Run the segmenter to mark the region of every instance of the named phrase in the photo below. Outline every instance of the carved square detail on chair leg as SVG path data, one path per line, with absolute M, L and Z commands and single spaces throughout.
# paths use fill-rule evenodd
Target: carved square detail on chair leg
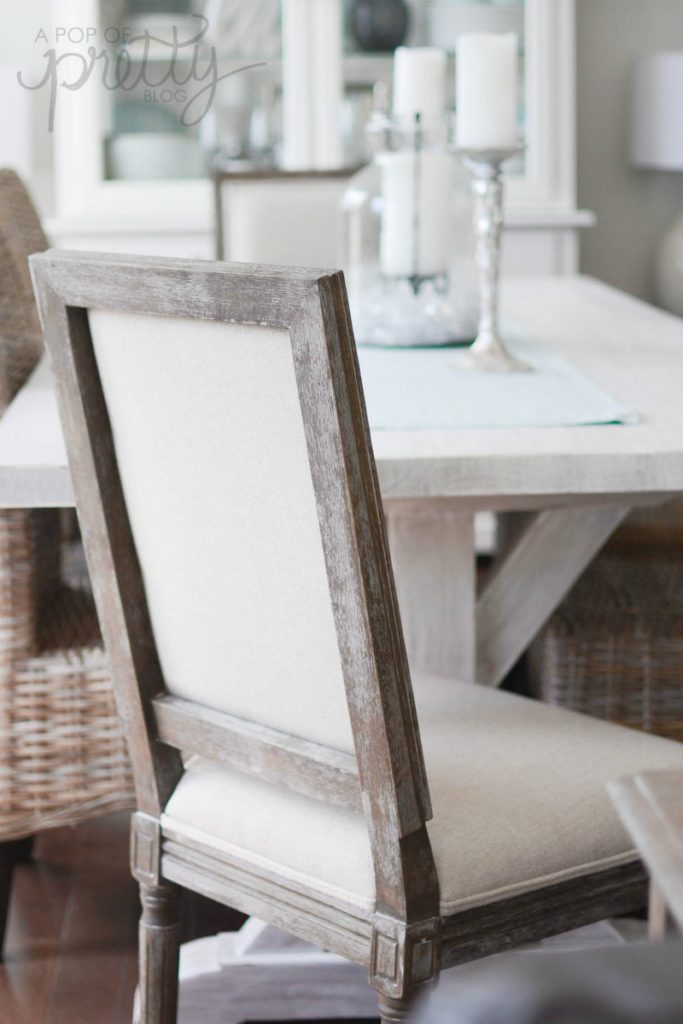
M 158 886 L 160 882 L 161 831 L 159 822 L 151 816 L 138 812 L 133 815 L 131 825 L 130 861 L 132 875 L 141 884 L 148 886 Z
M 433 979 L 439 971 L 438 943 L 440 939 L 438 918 L 409 925 L 386 916 L 378 916 L 375 921 L 371 952 L 370 982 L 374 988 L 390 997 L 399 999 L 410 994 L 416 987 Z
M 383 978 L 391 981 L 396 980 L 398 969 L 399 944 L 397 940 L 380 933 L 376 933 L 373 955 L 373 969 L 376 977 Z

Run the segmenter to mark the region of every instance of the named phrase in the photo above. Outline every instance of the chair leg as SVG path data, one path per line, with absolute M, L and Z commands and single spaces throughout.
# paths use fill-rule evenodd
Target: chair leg
M 15 855 L 14 860 L 15 864 L 27 864 L 32 862 L 33 858 L 35 835 L 30 835 L 16 841 L 15 848 Z
M 4 958 L 4 942 L 10 902 L 11 887 L 15 857 L 12 843 L 0 843 L 0 963 Z
M 139 933 L 140 981 L 140 1024 L 176 1024 L 178 995 L 178 968 L 180 937 L 179 890 L 176 886 L 166 883 L 159 886 L 140 885 L 142 908 Z
M 31 859 L 33 836 L 0 842 L 0 963 L 4 958 L 4 942 L 8 917 L 14 867 L 18 864 L 29 863 Z
M 378 1005 L 380 1017 L 382 1024 L 402 1024 L 409 1019 L 409 1009 L 411 1001 L 407 999 L 394 999 L 380 994 L 378 1000 Z

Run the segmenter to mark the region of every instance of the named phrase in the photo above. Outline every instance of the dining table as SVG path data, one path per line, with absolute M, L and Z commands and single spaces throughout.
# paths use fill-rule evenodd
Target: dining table
M 499 380 L 489 408 L 474 408 L 471 425 L 434 408 L 428 390 L 395 409 L 386 401 L 394 369 L 406 355 L 398 350 L 361 355 L 361 368 L 367 363 L 373 381 L 365 380 L 373 445 L 409 659 L 414 670 L 453 676 L 491 686 L 498 686 L 601 547 L 633 507 L 659 504 L 683 491 L 683 321 L 591 278 L 579 276 L 507 280 L 502 291 L 503 323 L 603 392 L 626 414 L 611 422 L 568 423 L 559 407 L 572 378 L 560 377 L 538 424 L 523 408 L 510 410 L 500 419 L 501 396 L 523 382 Z M 51 368 L 45 356 L 0 420 L 0 507 L 70 507 L 74 500 Z M 486 575 L 477 572 L 477 526 L 482 514 L 495 515 L 500 525 L 494 563 Z M 444 363 L 434 364 L 442 378 Z
M 503 323 L 537 360 L 539 372 L 525 379 L 489 380 L 456 373 L 459 353 L 409 354 L 395 350 L 359 352 L 375 457 L 409 659 L 413 670 L 446 675 L 497 687 L 631 508 L 658 504 L 683 492 L 683 321 L 590 278 L 581 276 L 505 281 L 502 293 Z M 362 969 L 250 919 L 240 931 L 189 942 L 181 951 L 181 1022 L 198 1019 L 193 1008 L 201 1004 L 203 1023 L 227 1022 L 225 992 L 229 992 L 235 1020 L 374 1016 L 374 996 Z M 70 507 L 74 499 L 52 372 L 45 356 L 0 420 L 0 508 Z M 489 570 L 483 575 L 478 569 L 482 514 L 500 523 Z M 584 401 L 578 414 L 571 393 Z

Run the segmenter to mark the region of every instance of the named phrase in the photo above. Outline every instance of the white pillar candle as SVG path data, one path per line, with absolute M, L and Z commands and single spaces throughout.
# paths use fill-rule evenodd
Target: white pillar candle
M 517 55 L 518 40 L 515 34 L 472 33 L 462 35 L 457 39 L 456 64 L 457 143 L 461 148 L 478 149 L 506 149 L 517 145 L 518 66 Z
M 400 47 L 395 51 L 394 70 L 393 109 L 395 115 L 413 116 L 417 113 L 426 116 L 442 114 L 447 108 L 447 57 L 446 52 L 437 48 Z
M 384 154 L 379 158 L 382 175 L 382 212 L 380 250 L 380 262 L 382 273 L 389 277 L 434 276 L 446 273 L 448 268 L 449 238 L 453 181 L 452 174 L 452 158 L 448 153 L 403 151 Z

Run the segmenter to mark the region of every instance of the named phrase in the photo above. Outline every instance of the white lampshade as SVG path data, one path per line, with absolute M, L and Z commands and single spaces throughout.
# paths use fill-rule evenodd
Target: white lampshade
M 663 170 L 683 171 L 683 50 L 649 54 L 638 58 L 635 68 L 632 104 L 631 147 L 631 161 L 637 166 Z

